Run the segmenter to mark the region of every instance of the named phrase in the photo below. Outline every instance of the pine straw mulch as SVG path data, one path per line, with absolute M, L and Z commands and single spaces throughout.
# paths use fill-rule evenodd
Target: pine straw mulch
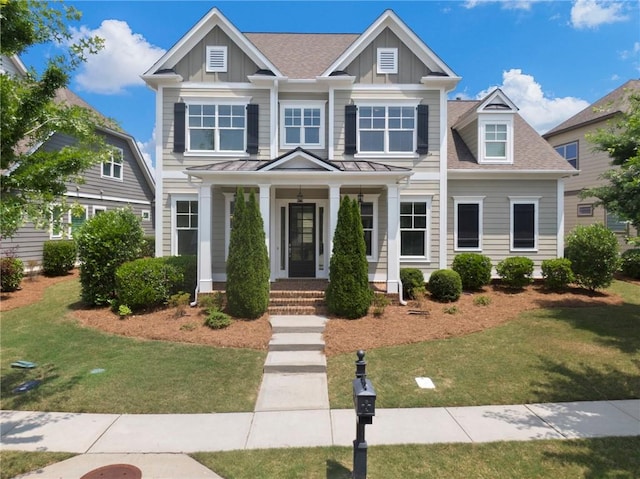
M 371 314 L 358 320 L 330 319 L 325 330 L 326 354 L 331 355 L 388 346 L 461 336 L 496 326 L 516 318 L 523 311 L 541 308 L 576 308 L 623 304 L 622 297 L 608 292 L 592 292 L 579 288 L 572 288 L 563 293 L 547 292 L 537 283 L 515 293 L 493 284 L 474 294 L 464 293 L 458 302 L 445 304 L 426 299 L 421 302 L 412 301 L 406 306 L 388 305 L 380 318 Z M 123 319 L 108 308 L 76 308 L 72 313 L 74 319 L 84 326 L 119 335 L 150 340 L 160 340 L 209 345 L 219 347 L 241 347 L 266 350 L 271 336 L 271 328 L 266 314 L 258 319 L 249 321 L 235 320 L 230 327 L 222 330 L 212 330 L 204 325 L 205 312 L 200 308 L 187 308 L 181 315 L 174 307 L 130 316 Z M 51 278 L 40 276 L 23 280 L 21 289 L 12 293 L 3 293 L 0 297 L 0 311 L 6 311 L 30 304 L 41 299 L 46 288 L 61 281 L 77 279 L 79 273 L 75 271 L 66 276 Z M 479 295 L 488 298 L 490 305 L 475 304 Z

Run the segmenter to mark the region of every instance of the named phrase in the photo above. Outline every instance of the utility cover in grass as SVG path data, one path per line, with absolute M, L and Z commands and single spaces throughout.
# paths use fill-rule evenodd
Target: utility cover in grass
M 426 377 L 417 377 L 415 379 L 419 387 L 423 389 L 435 389 L 435 385 L 431 379 Z

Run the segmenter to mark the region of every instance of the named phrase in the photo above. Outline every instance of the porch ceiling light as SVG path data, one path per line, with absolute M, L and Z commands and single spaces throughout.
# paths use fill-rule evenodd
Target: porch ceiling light
M 297 201 L 298 203 L 302 203 L 303 201 L 303 195 L 301 191 L 301 186 L 299 186 L 299 193 L 297 195 Z
M 360 190 L 358 196 L 357 194 L 358 204 L 361 206 L 363 203 L 363 196 L 364 198 L 361 187 L 360 185 Z

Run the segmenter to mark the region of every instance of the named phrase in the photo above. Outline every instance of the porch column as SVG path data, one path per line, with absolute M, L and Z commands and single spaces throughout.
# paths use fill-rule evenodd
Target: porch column
M 333 242 L 334 234 L 336 229 L 338 218 L 338 213 L 340 205 L 340 185 L 329 185 L 329 256 L 329 263 L 333 250 Z
M 211 243 L 212 201 L 212 184 L 203 184 L 199 189 L 198 201 L 199 207 L 199 212 L 198 217 L 199 221 L 198 234 L 198 282 L 199 292 L 212 292 L 212 266 Z
M 387 185 L 387 201 L 388 211 L 387 224 L 388 232 L 387 271 L 387 293 L 398 293 L 399 289 L 400 263 L 399 265 L 400 251 L 399 222 L 399 189 L 397 185 Z

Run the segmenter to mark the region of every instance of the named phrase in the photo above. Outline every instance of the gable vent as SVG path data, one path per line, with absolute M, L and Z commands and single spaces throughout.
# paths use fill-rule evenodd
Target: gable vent
M 398 48 L 378 48 L 377 53 L 377 74 L 397 74 L 398 70 L 398 63 L 397 59 L 398 55 Z
M 227 72 L 227 46 L 207 46 L 206 51 L 206 72 Z

